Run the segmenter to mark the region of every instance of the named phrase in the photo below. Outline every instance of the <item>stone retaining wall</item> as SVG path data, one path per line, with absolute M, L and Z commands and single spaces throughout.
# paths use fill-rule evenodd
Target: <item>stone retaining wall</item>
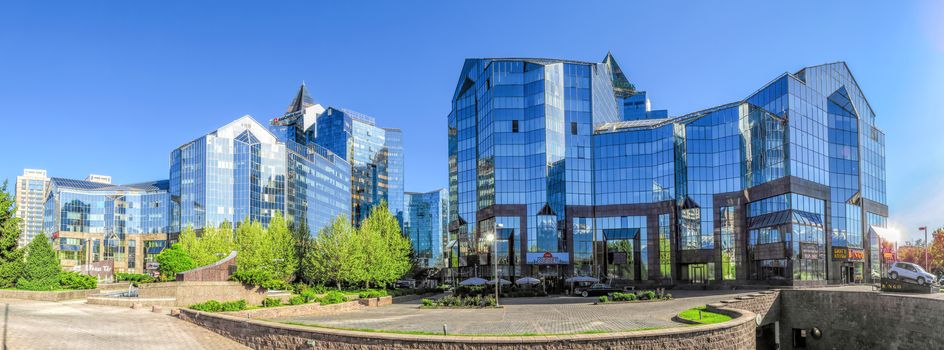
M 793 329 L 807 330 L 806 348 L 811 349 L 936 349 L 944 347 L 944 333 L 940 330 L 944 322 L 944 300 L 941 295 L 909 295 L 862 291 L 797 290 L 782 290 L 780 296 L 783 311 L 780 320 L 781 349 L 793 349 Z M 810 330 L 815 327 L 822 331 L 822 337 L 818 339 L 810 337 Z
M 90 295 L 98 294 L 98 289 L 84 290 L 50 291 L 38 291 L 16 290 L 0 289 L 0 299 L 20 299 L 38 301 L 63 301 L 68 300 L 83 299 Z
M 180 282 L 150 283 L 141 285 L 138 290 L 138 297 L 147 299 L 170 298 L 176 299 L 176 306 L 186 307 L 193 304 L 204 302 L 208 300 L 215 300 L 223 302 L 228 301 L 244 300 L 251 305 L 260 305 L 266 297 L 276 297 L 287 300 L 288 294 L 270 295 L 264 288 L 244 285 L 240 282 L 200 281 L 184 281 Z
M 229 255 L 214 263 L 206 266 L 198 267 L 194 269 L 178 273 L 175 276 L 176 281 L 228 281 L 231 276 L 234 272 L 236 267 L 237 252 L 233 251 Z
M 392 304 L 392 297 L 386 295 L 386 297 L 362 299 L 336 304 L 324 305 L 318 303 L 314 303 L 267 308 L 221 313 L 223 314 L 237 317 L 259 319 L 269 319 L 307 315 L 321 315 L 334 314 L 372 307 L 388 305 Z
M 779 320 L 781 312 L 780 298 L 780 290 L 770 290 L 768 291 L 762 291 L 741 296 L 716 303 L 708 304 L 707 307 L 709 311 L 713 311 L 725 308 L 731 308 L 750 311 L 756 314 L 761 315 L 762 321 L 761 325 L 771 324 Z
M 745 310 L 725 309 L 719 310 L 734 317 L 731 321 L 716 324 L 622 333 L 568 335 L 554 336 L 488 337 L 414 335 L 349 331 L 291 325 L 183 309 L 179 317 L 256 349 L 301 349 L 356 350 L 392 349 L 401 350 L 563 350 L 567 349 L 596 350 L 621 349 L 688 349 L 709 350 L 720 349 L 755 350 L 755 334 L 754 313 Z

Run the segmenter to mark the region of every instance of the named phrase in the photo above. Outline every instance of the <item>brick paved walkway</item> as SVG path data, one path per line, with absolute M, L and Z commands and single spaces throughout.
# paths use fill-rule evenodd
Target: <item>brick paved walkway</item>
M 1 337 L 6 349 L 93 349 L 97 350 L 128 349 L 248 349 L 242 345 L 200 327 L 164 314 L 152 313 L 149 308 L 145 310 L 85 304 L 84 300 L 63 302 L 34 302 L 14 300 L 0 300 L 0 321 L 3 325 Z
M 654 328 L 677 327 L 682 325 L 670 320 L 682 310 L 730 298 L 746 292 L 702 291 L 672 291 L 677 298 L 671 301 L 630 303 L 601 305 L 591 305 L 598 298 L 564 297 L 538 298 L 511 298 L 502 300 L 504 308 L 498 309 L 418 309 L 419 301 L 334 315 L 281 318 L 273 321 L 300 323 L 334 328 L 353 329 L 367 329 L 393 331 L 413 331 L 441 333 L 444 323 L 451 334 L 487 334 L 491 335 L 532 334 L 565 334 L 602 331 L 612 332 Z

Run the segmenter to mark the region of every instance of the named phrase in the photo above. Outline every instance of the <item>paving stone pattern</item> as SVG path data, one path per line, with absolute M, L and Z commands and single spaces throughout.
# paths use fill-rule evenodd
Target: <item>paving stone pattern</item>
M 85 304 L 85 301 L 52 302 L 9 300 L 0 300 L 0 307 L 6 316 L 0 319 L 4 328 L 0 336 L 6 349 L 93 349 L 97 350 L 130 349 L 142 350 L 157 349 L 248 349 L 243 345 L 198 326 L 161 313 L 152 313 L 150 308 L 138 309 Z
M 394 331 L 412 331 L 441 333 L 445 323 L 449 334 L 499 335 L 544 334 L 570 334 L 590 332 L 614 332 L 653 328 L 679 327 L 671 318 L 683 310 L 744 294 L 724 294 L 718 291 L 709 292 L 679 291 L 676 299 L 668 301 L 591 305 L 597 298 L 564 297 L 542 298 L 511 298 L 502 300 L 504 307 L 500 309 L 418 309 L 419 301 L 332 315 L 319 315 L 278 318 L 273 321 L 299 323 L 344 329 L 368 329 Z

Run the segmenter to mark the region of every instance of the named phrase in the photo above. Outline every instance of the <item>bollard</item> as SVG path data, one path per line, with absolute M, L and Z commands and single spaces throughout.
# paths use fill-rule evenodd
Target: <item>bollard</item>
M 700 309 L 698 312 L 699 316 L 699 320 L 702 320 L 702 312 Z
M 179 316 L 180 313 L 178 308 L 171 308 L 170 311 L 170 315 L 173 316 Z
M 157 305 L 152 305 L 152 312 L 157 313 L 161 313 L 162 311 L 162 310 L 161 306 Z
M 140 303 L 133 303 L 131 307 L 133 309 L 139 309 L 143 308 L 143 305 Z
M 443 329 L 443 336 L 448 335 L 447 330 L 447 325 L 445 324 L 444 323 L 442 327 Z

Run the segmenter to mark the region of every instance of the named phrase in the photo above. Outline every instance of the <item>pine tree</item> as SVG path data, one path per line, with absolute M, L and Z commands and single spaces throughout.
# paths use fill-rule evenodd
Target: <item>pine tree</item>
M 17 288 L 22 289 L 43 291 L 54 290 L 60 288 L 59 279 L 59 274 L 61 270 L 58 258 L 53 250 L 48 238 L 42 233 L 36 236 L 28 245 L 24 273 L 17 283 Z
M 7 183 L 5 180 L 1 189 L 0 187 L 0 288 L 8 288 L 13 287 L 15 283 L 21 276 L 24 267 L 23 254 L 23 250 L 17 247 L 21 232 L 19 226 L 20 218 L 15 217 L 15 202 L 11 195 L 6 191 Z

